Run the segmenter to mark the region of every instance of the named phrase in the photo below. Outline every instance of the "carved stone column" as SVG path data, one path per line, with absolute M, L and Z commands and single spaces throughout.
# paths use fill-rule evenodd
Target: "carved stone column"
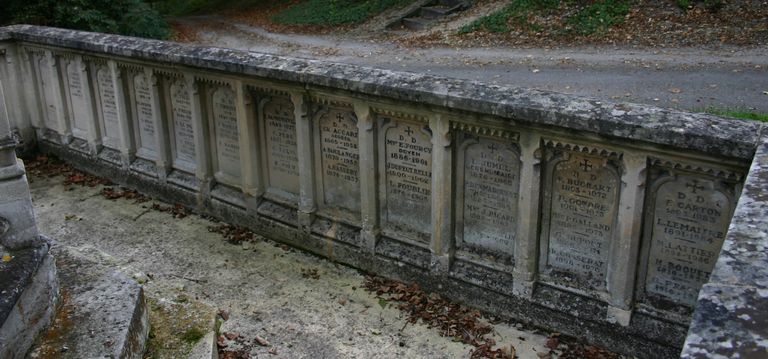
M 370 106 L 366 103 L 358 101 L 354 103 L 354 109 L 358 122 L 359 173 L 361 200 L 361 235 L 362 245 L 366 251 L 373 253 L 375 250 L 376 242 L 380 233 L 377 196 L 378 192 L 376 176 L 377 165 L 376 158 L 376 149 L 377 147 L 374 121 Z
M 607 279 L 610 301 L 607 314 L 608 319 L 626 327 L 630 322 L 634 287 L 636 278 L 640 237 L 642 225 L 641 215 L 642 216 L 645 181 L 646 156 L 625 151 L 623 156 L 625 168 L 621 181 L 622 181 L 618 215 L 618 241 L 611 248 L 611 260 Z
M 454 252 L 453 227 L 454 229 L 453 212 L 454 207 L 453 202 L 452 179 L 453 175 L 452 164 L 453 158 L 452 154 L 453 144 L 450 128 L 450 120 L 440 115 L 431 118 L 429 126 L 432 131 L 432 163 L 433 167 L 432 172 L 431 197 L 432 219 L 431 217 L 432 228 L 430 248 L 432 253 L 431 270 L 438 272 L 445 273 L 449 271 Z
M 519 220 L 515 246 L 515 259 L 513 293 L 519 296 L 528 297 L 532 296 L 533 284 L 535 279 L 538 242 L 540 179 L 540 165 L 541 159 L 540 146 L 541 140 L 540 136 L 524 131 L 520 134 L 521 156 L 521 170 L 519 200 L 518 205 Z
M 299 167 L 300 193 L 298 214 L 299 226 L 303 232 L 309 233 L 314 214 L 317 208 L 315 198 L 315 186 L 313 164 L 312 127 L 309 114 L 308 102 L 304 93 L 299 93 L 295 92 L 291 94 L 291 101 L 293 102 L 296 125 L 298 163 Z

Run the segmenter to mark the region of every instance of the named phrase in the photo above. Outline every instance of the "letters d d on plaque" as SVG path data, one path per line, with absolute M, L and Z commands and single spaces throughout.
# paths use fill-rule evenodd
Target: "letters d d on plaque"
M 545 177 L 541 243 L 541 273 L 550 280 L 564 285 L 585 290 L 606 290 L 607 265 L 616 225 L 620 179 L 618 168 L 613 158 L 591 153 L 585 153 L 559 148 L 547 148 L 547 163 Z
M 644 297 L 648 299 L 659 299 L 679 305 L 694 307 L 701 286 L 708 281 L 723 243 L 734 208 L 735 184 L 708 176 L 655 167 L 650 170 L 652 187 L 648 194 L 645 218 L 644 241 L 645 266 Z

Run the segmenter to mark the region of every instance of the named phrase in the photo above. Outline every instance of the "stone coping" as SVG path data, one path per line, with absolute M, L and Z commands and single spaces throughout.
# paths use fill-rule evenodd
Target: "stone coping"
M 755 358 L 765 356 L 768 351 L 768 251 L 768 191 L 768 131 L 764 131 L 727 235 L 714 270 L 709 282 L 703 286 L 698 299 L 698 303 L 681 358 L 730 358 L 734 357 Z
M 620 139 L 626 139 L 701 152 L 708 154 L 748 160 L 752 158 L 762 124 L 755 122 L 730 120 L 706 114 L 698 114 L 637 104 L 617 103 L 545 91 L 491 85 L 473 81 L 453 79 L 421 74 L 377 69 L 345 64 L 278 56 L 232 49 L 196 46 L 172 42 L 105 34 L 26 25 L 16 25 L 0 28 L 0 40 L 13 40 L 125 57 L 130 59 L 189 66 L 199 69 L 220 71 L 327 88 L 356 92 L 395 100 L 448 108 L 504 118 L 508 125 L 521 124 L 550 126 L 575 131 L 583 131 Z

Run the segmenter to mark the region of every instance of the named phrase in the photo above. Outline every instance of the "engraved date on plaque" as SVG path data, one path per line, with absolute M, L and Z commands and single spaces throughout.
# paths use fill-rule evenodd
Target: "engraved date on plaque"
M 358 141 L 358 130 L 353 112 L 331 108 L 321 116 L 319 121 L 320 133 L 320 142 L 323 177 L 323 194 L 326 205 L 343 208 L 353 212 L 359 212 L 360 208 L 359 158 Z
M 646 279 L 646 292 L 665 298 L 679 304 L 694 306 L 701 286 L 707 282 L 715 264 L 729 224 L 732 208 L 731 201 L 722 191 L 718 190 L 715 182 L 701 178 L 681 175 L 660 185 L 655 193 L 650 242 L 650 249 Z
M 74 61 L 70 61 L 67 66 L 67 75 L 70 98 L 70 102 L 72 107 L 73 122 L 75 131 L 73 131 L 73 135 L 85 134 L 88 130 L 88 124 L 91 114 L 89 110 L 89 104 L 86 100 L 84 89 L 83 78 L 80 64 Z M 80 137 L 85 137 L 81 135 Z
M 216 144 L 216 151 L 218 170 L 225 175 L 231 180 L 235 181 L 239 180 L 241 175 L 239 137 L 236 114 L 235 95 L 234 91 L 228 88 L 218 88 L 212 97 Z
M 105 137 L 117 140 L 120 138 L 119 133 L 119 124 L 116 94 L 113 80 L 111 75 L 111 71 L 105 67 L 103 67 L 97 71 L 97 79 L 101 103 L 102 115 L 104 123 L 104 131 Z
M 155 141 L 155 135 L 154 116 L 152 106 L 151 88 L 149 83 L 145 74 L 141 73 L 134 76 L 134 87 L 136 107 L 136 113 L 140 146 L 154 152 L 157 148 Z
M 186 81 L 180 80 L 175 82 L 171 87 L 171 103 L 172 107 L 175 153 L 176 160 L 185 162 L 189 164 L 194 164 L 196 159 L 194 132 L 192 113 L 191 94 Z
M 573 153 L 564 160 L 557 163 L 552 170 L 550 194 L 550 216 L 546 264 L 552 270 L 578 279 L 580 286 L 585 286 L 589 289 L 604 288 L 609 250 L 616 220 L 619 179 L 617 172 L 613 170 L 604 158 Z
M 519 184 L 520 163 L 518 154 L 509 144 L 505 144 L 500 141 L 481 137 L 474 143 L 468 146 L 465 151 L 463 175 L 463 189 L 464 193 L 463 204 L 463 242 L 472 246 L 498 251 L 513 256 L 516 225 Z
M 432 149 L 430 137 L 419 125 L 402 122 L 395 122 L 394 126 L 386 129 L 385 142 L 386 213 L 388 224 L 409 231 L 429 233 L 431 221 L 431 189 Z
M 263 110 L 266 141 L 267 162 L 270 186 L 294 194 L 299 194 L 299 181 L 296 130 L 293 105 L 289 99 L 276 97 L 266 103 Z

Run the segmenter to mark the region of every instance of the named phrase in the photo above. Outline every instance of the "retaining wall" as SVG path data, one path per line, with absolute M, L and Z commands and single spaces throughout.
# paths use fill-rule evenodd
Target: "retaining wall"
M 426 288 L 503 316 L 517 318 L 629 354 L 650 358 L 679 356 L 701 287 L 710 280 L 759 140 L 760 124 L 625 103 L 614 103 L 542 91 L 494 86 L 474 82 L 233 50 L 41 27 L 13 26 L 0 29 L 0 76 L 11 121 L 24 140 L 115 181 L 248 227 L 267 236 L 374 273 L 421 284 Z

